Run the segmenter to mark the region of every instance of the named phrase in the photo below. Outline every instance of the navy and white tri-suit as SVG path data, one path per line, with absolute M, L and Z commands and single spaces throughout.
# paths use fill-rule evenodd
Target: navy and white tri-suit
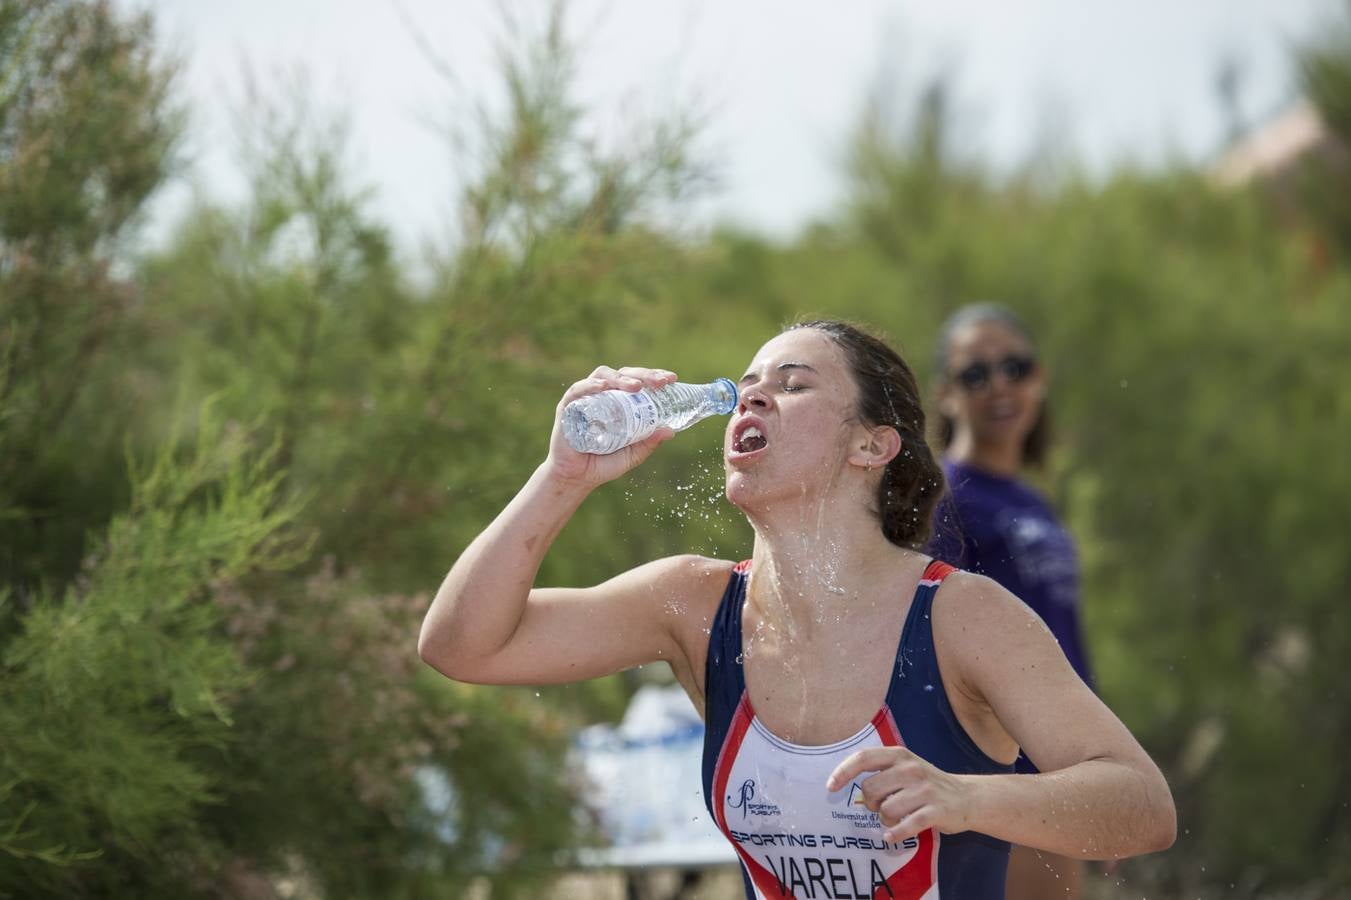
M 1009 844 L 972 831 L 941 836 L 934 828 L 901 843 L 885 842 L 880 818 L 863 805 L 859 784 L 867 774 L 831 793 L 825 787 L 828 776 L 845 757 L 863 748 L 902 745 L 939 768 L 952 773 L 1008 773 L 1013 769 L 987 757 L 963 730 L 948 702 L 935 656 L 930 614 L 937 587 L 954 568 L 936 560 L 924 570 L 905 621 L 883 707 L 860 731 L 827 746 L 796 745 L 775 736 L 757 719 L 746 689 L 743 665 L 742 618 L 750 561 L 735 566 L 712 625 L 705 677 L 706 713 L 703 773 L 705 799 L 714 820 L 738 853 L 748 900 L 779 898 L 895 898 L 901 900 L 996 900 L 1003 897 Z

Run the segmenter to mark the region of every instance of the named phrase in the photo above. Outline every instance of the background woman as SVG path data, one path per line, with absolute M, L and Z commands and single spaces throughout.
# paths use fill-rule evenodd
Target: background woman
M 1093 682 L 1080 627 L 1078 565 L 1073 541 L 1046 500 L 1021 478 L 1026 469 L 1042 465 L 1049 436 L 1045 373 L 1028 330 L 1011 311 L 990 303 L 961 308 L 947 320 L 941 332 L 937 354 L 939 438 L 949 493 L 939 502 L 936 535 L 930 549 L 935 556 L 960 568 L 990 577 L 1026 603 L 1049 627 L 1076 672 L 1091 687 Z M 1053 896 L 1079 897 L 1084 868 L 1080 861 L 1015 846 L 1009 864 L 1008 897 L 1012 900 L 1031 900 Z M 1018 773 L 1036 773 L 1037 768 L 1021 753 L 1014 767 Z

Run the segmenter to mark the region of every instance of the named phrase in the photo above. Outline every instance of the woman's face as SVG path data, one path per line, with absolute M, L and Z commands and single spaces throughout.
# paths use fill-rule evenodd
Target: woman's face
M 846 462 L 852 433 L 861 427 L 856 418 L 857 389 L 840 348 L 828 335 L 816 329 L 802 328 L 782 333 L 761 347 L 738 384 L 740 394 L 737 408 L 725 431 L 724 450 L 727 498 L 740 508 L 780 495 L 802 496 L 816 485 L 828 484 Z
M 942 412 L 953 420 L 957 430 L 969 429 L 977 446 L 1020 447 L 1037 422 L 1045 390 L 1044 373 L 1027 341 L 1015 330 L 998 321 L 978 321 L 958 329 L 950 338 L 944 385 L 938 396 Z

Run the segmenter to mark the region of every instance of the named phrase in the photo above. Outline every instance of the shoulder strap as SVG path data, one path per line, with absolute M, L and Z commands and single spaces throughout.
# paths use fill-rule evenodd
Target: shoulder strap
M 711 813 L 713 800 L 712 785 L 716 762 L 745 689 L 742 649 L 741 616 L 750 561 L 746 560 L 734 567 L 730 573 L 727 585 L 711 624 L 705 668 L 705 729 L 703 759 L 703 780 L 706 798 Z
M 922 673 L 927 681 L 931 681 L 936 665 L 934 658 L 931 612 L 934 597 L 942 581 L 958 569 L 938 559 L 932 559 L 925 568 L 917 585 L 901 634 L 891 682 L 893 690 L 898 689 L 911 676 Z
M 919 582 L 921 587 L 936 586 L 956 570 L 955 567 L 938 559 L 932 559 L 926 568 Z

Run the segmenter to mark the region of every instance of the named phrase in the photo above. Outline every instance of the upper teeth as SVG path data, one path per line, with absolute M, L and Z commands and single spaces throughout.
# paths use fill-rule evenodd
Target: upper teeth
M 752 426 L 746 429 L 742 436 L 742 441 L 754 437 L 763 437 L 762 433 L 756 427 Z

